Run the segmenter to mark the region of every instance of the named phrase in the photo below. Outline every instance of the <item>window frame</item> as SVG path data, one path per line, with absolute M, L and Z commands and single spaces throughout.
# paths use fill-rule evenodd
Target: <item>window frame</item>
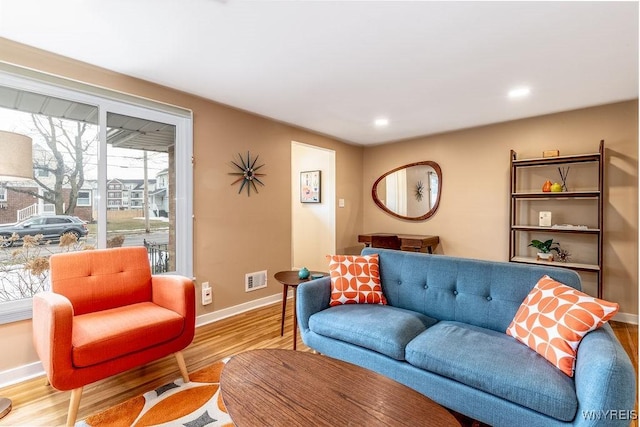
M 79 82 L 0 62 L 0 85 L 95 106 L 98 108 L 98 124 L 99 136 L 98 185 L 97 192 L 90 196 L 98 212 L 98 248 L 107 248 L 107 234 L 106 213 L 108 209 L 107 198 L 99 195 L 107 195 L 107 145 L 106 129 L 108 112 L 127 115 L 174 125 L 176 129 L 175 142 L 175 204 L 176 208 L 175 219 L 176 250 L 175 271 L 169 272 L 193 278 L 193 251 L 191 243 L 193 239 L 193 115 L 190 110 Z M 32 298 L 27 298 L 19 300 L 0 303 L 0 325 L 32 318 Z
M 78 195 L 76 203 L 76 206 L 81 207 L 91 207 L 93 198 L 91 190 L 78 190 Z M 89 197 L 81 197 L 79 196 L 83 193 L 87 193 Z M 85 204 L 84 200 L 88 200 L 87 204 L 86 202 Z

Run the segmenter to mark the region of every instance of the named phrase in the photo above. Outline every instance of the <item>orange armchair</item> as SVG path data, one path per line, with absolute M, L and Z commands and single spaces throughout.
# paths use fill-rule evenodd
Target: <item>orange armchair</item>
M 55 254 L 50 257 L 51 291 L 39 293 L 33 297 L 33 326 L 34 344 L 51 386 L 62 391 L 72 390 L 66 425 L 74 425 L 79 407 L 83 386 L 171 354 L 175 354 L 184 382 L 190 381 L 181 351 L 192 342 L 195 326 L 195 294 L 193 282 L 185 277 L 174 275 L 152 275 L 146 249 L 142 247 L 125 247 Z

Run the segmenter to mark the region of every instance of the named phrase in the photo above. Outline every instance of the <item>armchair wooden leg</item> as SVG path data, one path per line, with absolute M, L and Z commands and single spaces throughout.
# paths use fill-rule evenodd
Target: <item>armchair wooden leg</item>
M 188 383 L 190 381 L 184 358 L 181 351 L 174 353 L 182 376 L 184 383 Z
M 83 387 L 79 387 L 71 391 L 71 395 L 68 413 L 66 427 L 73 427 L 75 424 L 80 403 Z

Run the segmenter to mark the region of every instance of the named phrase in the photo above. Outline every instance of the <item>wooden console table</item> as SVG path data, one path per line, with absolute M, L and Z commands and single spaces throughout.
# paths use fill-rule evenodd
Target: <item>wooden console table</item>
M 400 242 L 400 250 L 414 252 L 425 252 L 432 254 L 439 242 L 439 236 L 425 235 L 411 235 L 388 233 L 371 233 L 367 234 L 362 234 L 358 236 L 358 242 L 363 243 L 368 247 L 370 246 L 377 247 L 372 244 L 374 237 L 388 237 L 396 236 Z

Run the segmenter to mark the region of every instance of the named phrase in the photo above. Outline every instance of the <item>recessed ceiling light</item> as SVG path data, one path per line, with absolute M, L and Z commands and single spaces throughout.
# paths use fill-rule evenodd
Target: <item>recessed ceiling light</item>
M 531 91 L 530 88 L 526 87 L 518 87 L 520 88 L 515 88 L 509 91 L 508 96 L 510 98 L 520 98 L 525 97 L 529 95 Z
M 384 127 L 388 126 L 389 122 L 390 121 L 386 118 L 379 118 L 374 121 L 375 128 L 376 127 Z

